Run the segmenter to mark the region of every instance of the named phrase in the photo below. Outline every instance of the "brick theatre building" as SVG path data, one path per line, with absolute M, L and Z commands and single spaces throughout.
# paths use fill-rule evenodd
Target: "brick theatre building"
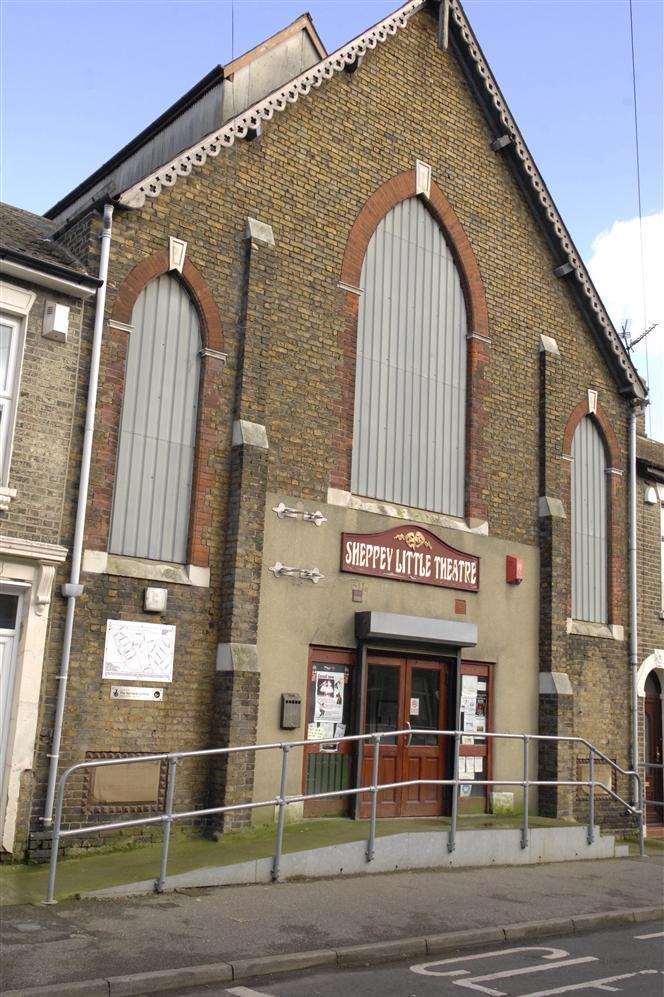
M 90 399 L 79 391 L 72 428 L 61 544 L 74 553 L 56 567 L 32 766 L 22 776 L 14 848 L 37 844 L 50 816 L 49 775 L 80 759 L 306 738 L 291 754 L 288 793 L 334 791 L 368 778 L 372 749 L 321 750 L 320 738 L 410 727 L 411 736 L 392 738 L 381 753 L 380 781 L 444 778 L 451 771 L 452 745 L 416 730 L 461 724 L 462 810 L 520 809 L 519 789 L 492 791 L 475 780 L 521 778 L 521 747 L 480 740 L 483 730 L 580 734 L 624 766 L 633 752 L 628 583 L 629 433 L 648 394 L 599 298 L 459 4 L 412 0 L 349 44 L 329 55 L 306 14 L 256 49 L 211 73 L 101 168 L 47 212 L 51 241 L 74 255 L 87 274 L 106 276 L 104 309 L 85 303 L 79 376 L 87 386 L 98 356 L 98 386 L 77 574 L 75 525 Z M 182 763 L 176 807 L 237 803 L 276 795 L 280 758 L 267 752 L 220 763 Z M 150 764 L 136 777 L 123 770 L 73 781 L 65 805 L 69 822 L 151 811 L 162 804 L 164 769 Z M 422 785 L 381 795 L 379 817 L 446 814 L 451 800 L 438 786 Z M 531 771 L 575 779 L 588 768 L 581 752 L 532 748 Z M 542 813 L 570 814 L 582 801 L 562 792 L 541 798 Z M 337 801 L 304 805 L 305 815 L 349 810 Z M 649 640 L 662 648 L 660 617 Z M 255 821 L 274 819 L 269 809 L 255 811 Z

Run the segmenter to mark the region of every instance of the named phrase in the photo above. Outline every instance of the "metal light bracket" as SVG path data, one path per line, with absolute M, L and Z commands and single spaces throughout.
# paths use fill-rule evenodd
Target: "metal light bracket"
M 315 584 L 325 577 L 317 567 L 309 568 L 301 568 L 285 565 L 278 561 L 268 569 L 274 573 L 275 577 L 289 576 L 311 581 Z
M 302 517 L 303 522 L 311 522 L 317 527 L 328 521 L 327 519 L 318 509 L 314 513 L 305 510 L 301 510 L 286 506 L 284 502 L 280 502 L 273 510 L 279 519 L 290 518 L 295 518 Z

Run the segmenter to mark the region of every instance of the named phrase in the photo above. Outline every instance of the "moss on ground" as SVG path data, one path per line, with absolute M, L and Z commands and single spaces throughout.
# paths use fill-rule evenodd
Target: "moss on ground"
M 56 897 L 60 900 L 83 893 L 126 883 L 148 880 L 157 876 L 162 842 L 135 845 L 123 836 L 116 836 L 111 843 L 98 849 L 70 854 L 57 863 Z M 172 875 L 207 867 L 227 865 L 268 857 L 273 854 L 275 825 L 270 823 L 222 835 L 215 841 L 173 828 L 167 873 Z M 367 839 L 368 821 L 355 821 L 344 818 L 319 818 L 286 824 L 284 835 L 284 852 L 294 852 Z M 45 864 L 0 865 L 0 906 L 40 903 L 45 897 L 48 869 Z M 411 833 L 448 829 L 448 818 L 417 818 L 413 819 L 385 819 L 377 822 L 378 837 L 407 831 Z M 480 814 L 460 816 L 458 830 L 484 828 L 512 828 L 521 826 L 520 817 L 496 816 Z M 532 817 L 531 826 L 559 826 L 568 822 Z

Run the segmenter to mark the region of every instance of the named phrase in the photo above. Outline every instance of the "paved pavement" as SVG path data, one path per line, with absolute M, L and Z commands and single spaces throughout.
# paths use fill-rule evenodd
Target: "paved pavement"
M 519 922 L 662 904 L 664 877 L 664 855 L 645 857 L 521 867 L 372 874 L 361 877 L 199 890 L 133 899 L 67 902 L 54 907 L 6 907 L 2 913 L 3 988 L 7 990 L 205 964 L 280 953 L 328 948 Z
M 550 997 L 554 995 L 613 992 L 630 997 L 661 997 L 664 992 L 664 933 L 661 922 L 618 928 L 590 934 L 499 946 L 490 946 L 457 954 L 362 969 L 328 970 L 285 977 L 266 977 L 237 986 L 209 987 L 176 991 L 174 997 L 291 997 L 344 997 L 351 993 L 369 997 L 469 997 L 473 994 L 488 994 L 492 997 Z

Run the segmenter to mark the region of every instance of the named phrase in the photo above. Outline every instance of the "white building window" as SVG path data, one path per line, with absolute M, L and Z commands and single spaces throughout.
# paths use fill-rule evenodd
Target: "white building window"
M 16 319 L 7 315 L 0 314 L 0 485 L 6 486 L 8 483 L 15 415 L 19 383 L 19 375 L 23 341 L 21 323 Z
M 661 583 L 660 589 L 661 601 L 661 610 L 660 614 L 662 619 L 664 619 L 664 486 L 660 486 L 659 491 L 662 500 L 660 504 L 660 561 Z

